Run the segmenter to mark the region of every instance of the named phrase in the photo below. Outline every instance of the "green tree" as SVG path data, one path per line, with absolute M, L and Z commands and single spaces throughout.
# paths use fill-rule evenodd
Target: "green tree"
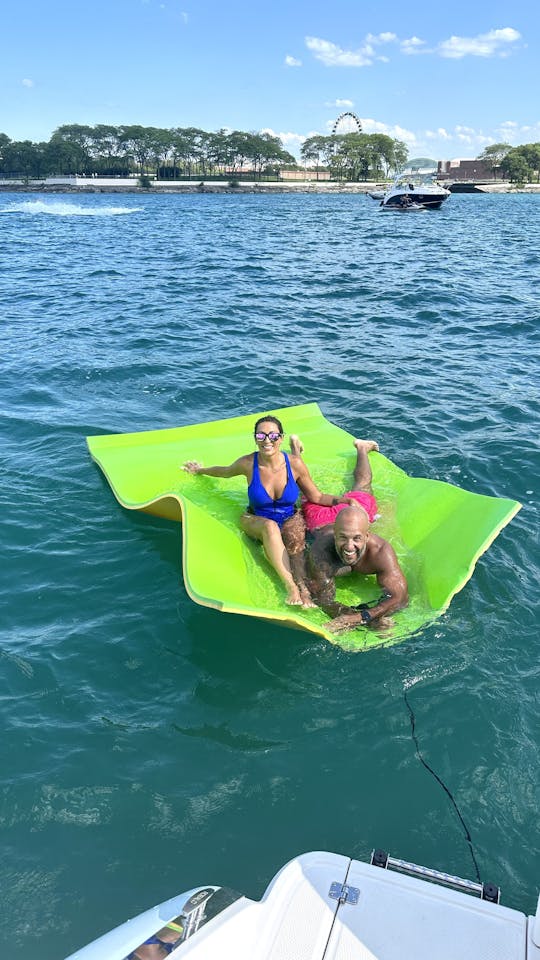
M 84 163 L 84 158 L 79 145 L 72 141 L 52 136 L 45 148 L 44 155 L 44 162 L 46 173 L 53 176 L 64 175 L 73 175 L 81 171 Z
M 533 174 L 536 174 L 536 178 L 537 182 L 540 182 L 540 143 L 528 143 L 515 148 L 515 152 L 525 160 L 530 170 L 529 180 L 532 180 Z
M 102 172 L 108 174 L 125 172 L 125 164 L 119 128 L 112 125 L 98 124 L 93 129 L 91 150 L 94 163 L 94 172 Z
M 45 168 L 44 157 L 45 144 L 27 141 L 11 141 L 5 144 L 2 150 L 1 168 L 4 176 L 16 178 L 20 177 L 26 179 L 42 176 Z
M 485 148 L 483 152 L 477 158 L 486 164 L 488 168 L 493 174 L 495 179 L 497 179 L 497 171 L 501 168 L 503 160 L 512 149 L 511 145 L 507 143 L 495 143 Z
M 141 176 L 145 173 L 145 169 L 152 156 L 152 137 L 150 131 L 153 128 L 147 128 L 140 125 L 128 125 L 120 128 L 120 142 L 126 155 L 131 162 L 138 166 L 138 170 Z
M 277 168 L 285 163 L 289 163 L 293 159 L 290 154 L 283 150 L 282 144 L 279 138 L 269 133 L 261 133 L 259 134 L 250 134 L 247 144 L 248 153 L 247 158 L 251 161 L 255 175 L 261 178 L 263 167 L 270 166 Z
M 408 158 L 408 149 L 405 143 L 396 139 L 394 141 L 394 161 L 392 165 L 393 171 L 396 172 L 400 170 L 405 164 Z
M 519 148 L 513 148 L 506 154 L 501 163 L 501 169 L 511 182 L 522 184 L 529 181 L 532 176 L 532 172 L 523 153 L 520 152 Z
M 327 142 L 330 138 L 319 135 L 305 139 L 300 149 L 300 155 L 302 160 L 305 165 L 314 165 L 316 170 L 316 174 L 317 180 L 319 175 L 319 166 L 326 156 Z
M 75 149 L 71 155 L 78 158 L 78 168 L 69 172 L 87 174 L 92 172 L 92 152 L 94 147 L 93 128 L 86 125 L 73 124 L 61 126 L 54 131 L 50 142 L 66 143 L 72 145 Z
M 183 138 L 185 150 L 184 160 L 189 178 L 204 166 L 204 151 L 206 147 L 206 132 L 198 128 L 191 127 L 187 128 L 177 128 L 176 135 Z

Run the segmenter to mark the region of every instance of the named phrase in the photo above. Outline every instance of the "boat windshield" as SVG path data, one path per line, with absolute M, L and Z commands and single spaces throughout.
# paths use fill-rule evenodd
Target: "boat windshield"
M 395 187 L 407 187 L 411 185 L 414 187 L 429 185 L 433 185 L 436 181 L 436 173 L 433 171 L 422 173 L 402 173 L 397 176 L 394 183 Z

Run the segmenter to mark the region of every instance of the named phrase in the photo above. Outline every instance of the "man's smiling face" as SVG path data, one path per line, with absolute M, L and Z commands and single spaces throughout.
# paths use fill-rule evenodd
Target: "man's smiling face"
M 369 519 L 362 509 L 351 506 L 341 511 L 336 519 L 334 527 L 334 540 L 336 552 L 344 564 L 353 567 L 359 562 L 366 550 L 369 536 Z

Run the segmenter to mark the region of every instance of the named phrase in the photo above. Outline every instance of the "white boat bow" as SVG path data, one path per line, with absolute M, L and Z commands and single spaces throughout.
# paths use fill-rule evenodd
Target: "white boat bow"
M 370 865 L 339 854 L 313 852 L 299 856 L 283 867 L 271 882 L 260 901 L 254 901 L 224 888 L 212 886 L 192 889 L 136 917 L 71 955 L 67 960 L 159 960 L 166 957 L 177 960 L 327 960 L 491 960 L 540 960 L 540 902 L 534 917 L 500 905 L 498 888 L 474 883 L 388 857 L 380 851 L 375 851 Z

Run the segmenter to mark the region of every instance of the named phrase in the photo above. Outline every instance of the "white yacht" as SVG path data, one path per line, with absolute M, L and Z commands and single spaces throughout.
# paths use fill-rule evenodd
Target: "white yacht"
M 401 173 L 395 179 L 393 184 L 385 193 L 380 202 L 381 207 L 394 210 L 435 209 L 440 208 L 443 202 L 447 200 L 451 192 L 439 184 L 436 180 L 434 172 L 417 172 L 415 173 Z
M 534 917 L 501 905 L 498 887 L 465 880 L 387 856 L 386 852 L 375 850 L 369 865 L 342 855 L 324 852 L 310 852 L 291 860 L 273 879 L 259 902 L 227 889 L 213 885 L 191 889 L 137 916 L 74 953 L 68 960 L 188 960 L 388 960 L 540 960 L 540 900 Z

